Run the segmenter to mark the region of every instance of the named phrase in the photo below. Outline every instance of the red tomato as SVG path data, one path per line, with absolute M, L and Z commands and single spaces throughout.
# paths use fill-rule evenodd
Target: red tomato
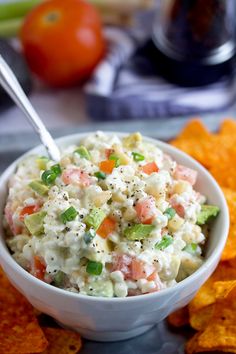
M 91 184 L 91 180 L 89 176 L 85 171 L 81 171 L 81 169 L 77 168 L 69 168 L 65 170 L 64 170 L 62 174 L 62 179 L 65 184 L 75 184 L 82 185 L 85 187 L 89 186 Z
M 114 262 L 112 270 L 113 271 L 119 270 L 120 271 L 123 273 L 125 279 L 129 279 L 131 276 L 131 271 L 130 267 L 131 267 L 132 258 L 129 256 L 125 254 L 123 254 L 118 256 L 117 256 Z
M 25 216 L 30 215 L 37 212 L 40 208 L 38 205 L 31 205 L 24 207 L 20 212 L 19 217 L 20 221 L 24 221 Z
M 145 165 L 141 167 L 142 172 L 143 172 L 149 175 L 155 172 L 158 172 L 159 170 L 159 169 L 155 162 L 152 162 L 148 163 Z
M 174 208 L 176 212 L 180 217 L 184 217 L 185 215 L 185 209 L 184 205 L 181 204 L 176 201 L 176 197 L 174 195 L 172 198 L 171 196 L 170 203 L 172 207 L 173 208 Z
M 116 222 L 112 219 L 108 217 L 106 217 L 103 221 L 99 228 L 98 227 L 97 234 L 103 238 L 107 238 L 111 233 L 115 231 L 116 226 Z
M 31 274 L 37 278 L 41 280 L 44 280 L 45 273 L 46 271 L 46 267 L 44 262 L 41 257 L 35 255 L 32 263 Z
M 48 84 L 56 87 L 67 86 L 83 81 L 88 78 L 95 67 L 104 54 L 105 44 L 102 32 L 102 28 L 99 16 L 95 8 L 91 5 L 83 0 L 48 0 L 37 6 L 27 16 L 20 33 L 21 40 L 26 59 L 32 71 Z
M 138 201 L 135 207 L 135 209 L 137 213 L 138 218 L 142 224 L 151 224 L 157 213 L 156 204 L 155 206 L 155 201 L 154 197 L 151 196 L 144 199 Z
M 179 165 L 177 165 L 176 168 L 174 175 L 174 179 L 175 178 L 178 180 L 183 180 L 189 182 L 192 186 L 196 183 L 197 177 L 197 171 L 194 170 L 185 166 Z
M 133 259 L 131 265 L 132 278 L 133 280 L 137 280 L 145 278 L 146 279 L 155 271 L 155 267 L 151 265 L 149 265 L 137 259 Z

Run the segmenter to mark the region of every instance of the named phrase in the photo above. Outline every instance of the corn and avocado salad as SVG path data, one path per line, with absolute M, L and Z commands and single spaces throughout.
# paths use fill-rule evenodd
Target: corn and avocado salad
M 178 282 L 187 277 L 200 267 L 204 260 L 202 254 L 207 237 L 205 225 L 218 215 L 219 207 L 207 204 L 206 198 L 193 188 L 197 179 L 197 172 L 185 166 L 180 165 L 153 144 L 142 139 L 141 134 L 135 133 L 122 138 L 100 132 L 86 136 L 77 146 L 70 146 L 63 151 L 60 162 L 56 163 L 44 156 L 29 156 L 22 161 L 9 182 L 9 192 L 5 208 L 4 221 L 6 232 L 6 240 L 15 260 L 35 277 L 54 286 L 70 291 L 91 296 L 108 297 L 125 297 L 155 292 L 173 286 Z

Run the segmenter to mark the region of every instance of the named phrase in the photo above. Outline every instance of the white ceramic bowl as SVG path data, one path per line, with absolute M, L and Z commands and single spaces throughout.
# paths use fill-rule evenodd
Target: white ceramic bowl
M 228 209 L 222 192 L 213 177 L 198 163 L 186 154 L 167 144 L 145 137 L 147 141 L 151 142 L 173 157 L 179 163 L 185 165 L 198 171 L 198 180 L 195 188 L 207 197 L 209 203 L 219 206 L 221 211 L 211 230 L 204 263 L 196 272 L 173 287 L 155 293 L 125 298 L 103 298 L 91 297 L 65 291 L 43 282 L 34 277 L 17 264 L 10 254 L 5 243 L 3 226 L 0 222 L 0 263 L 12 283 L 29 301 L 35 308 L 51 316 L 62 325 L 73 329 L 79 332 L 86 338 L 99 341 L 112 341 L 128 339 L 143 333 L 162 320 L 175 310 L 187 304 L 193 297 L 200 287 L 212 273 L 217 265 L 227 237 L 229 225 Z M 0 177 L 0 221 L 2 218 L 7 192 L 7 186 L 9 178 L 14 172 L 18 163 L 27 155 L 34 153 L 45 154 L 44 148 L 40 146 L 30 151 L 12 164 Z M 58 144 L 62 147 L 77 143 L 87 134 L 77 134 L 57 139 Z

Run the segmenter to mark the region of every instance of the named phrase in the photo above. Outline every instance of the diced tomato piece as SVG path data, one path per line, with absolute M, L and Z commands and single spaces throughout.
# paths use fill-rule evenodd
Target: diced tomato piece
M 130 279 L 131 277 L 131 266 L 132 258 L 129 256 L 125 254 L 121 255 L 118 255 L 114 261 L 112 269 L 112 271 L 114 271 L 118 270 L 122 272 L 124 276 L 125 279 Z
M 174 196 L 170 199 L 170 203 L 172 207 L 173 208 L 174 208 L 176 212 L 180 217 L 184 217 L 185 215 L 185 207 L 181 204 L 177 202 L 175 196 Z
M 85 187 L 89 186 L 91 184 L 91 180 L 88 174 L 84 171 L 78 168 L 69 168 L 65 170 L 64 170 L 62 174 L 62 179 L 65 184 L 75 184 L 82 185 Z
M 106 238 L 115 230 L 116 226 L 116 222 L 112 219 L 110 217 L 106 217 L 103 221 L 99 228 L 98 227 L 97 234 L 103 238 Z
M 31 205 L 24 207 L 20 212 L 19 216 L 19 220 L 22 221 L 24 221 L 25 216 L 30 215 L 37 212 L 40 208 L 39 205 Z
M 21 233 L 22 231 L 22 226 L 14 222 L 13 217 L 13 212 L 11 208 L 11 205 L 8 203 L 5 208 L 5 217 L 12 233 L 14 234 L 12 235 L 17 235 Z
M 151 224 L 153 220 L 157 214 L 157 210 L 154 197 L 150 196 L 151 197 L 144 198 L 138 201 L 135 207 L 139 221 L 144 224 Z
M 155 162 L 151 162 L 149 163 L 148 163 L 141 167 L 142 172 L 143 172 L 149 175 L 155 172 L 158 172 L 159 170 L 159 169 Z
M 161 281 L 157 272 L 158 271 L 154 271 L 147 279 L 149 281 L 154 281 L 156 285 L 156 287 L 150 290 L 149 293 L 155 292 L 160 290 L 161 288 Z
M 115 160 L 104 160 L 106 161 L 101 161 L 99 165 L 100 170 L 103 172 L 107 174 L 111 174 L 114 168 L 115 168 L 115 164 L 116 164 Z
M 154 266 L 146 264 L 146 263 L 137 259 L 133 259 L 131 265 L 131 277 L 133 280 L 137 280 L 145 278 L 146 279 L 154 272 L 155 268 Z
M 183 180 L 189 182 L 192 186 L 196 183 L 197 177 L 197 171 L 194 170 L 185 166 L 181 165 L 177 165 L 174 174 L 174 178 L 178 180 Z
M 105 149 L 105 155 L 108 160 L 110 156 L 113 152 L 114 154 L 114 149 L 108 148 L 110 149 Z
M 37 278 L 41 280 L 44 280 L 44 278 L 46 270 L 46 266 L 42 258 L 38 256 L 34 256 L 31 266 L 31 274 Z

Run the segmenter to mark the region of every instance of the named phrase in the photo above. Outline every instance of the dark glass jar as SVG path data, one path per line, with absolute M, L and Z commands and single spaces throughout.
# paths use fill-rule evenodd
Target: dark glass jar
M 166 59 L 166 65 L 172 67 L 167 69 L 169 76 L 172 75 L 174 81 L 188 86 L 205 84 L 216 81 L 223 75 L 228 74 L 233 70 L 233 59 L 235 54 L 236 4 L 236 0 L 161 0 L 159 9 L 156 20 L 154 24 L 153 37 L 154 42 L 164 60 Z M 179 73 L 173 73 L 173 64 L 177 69 Z

